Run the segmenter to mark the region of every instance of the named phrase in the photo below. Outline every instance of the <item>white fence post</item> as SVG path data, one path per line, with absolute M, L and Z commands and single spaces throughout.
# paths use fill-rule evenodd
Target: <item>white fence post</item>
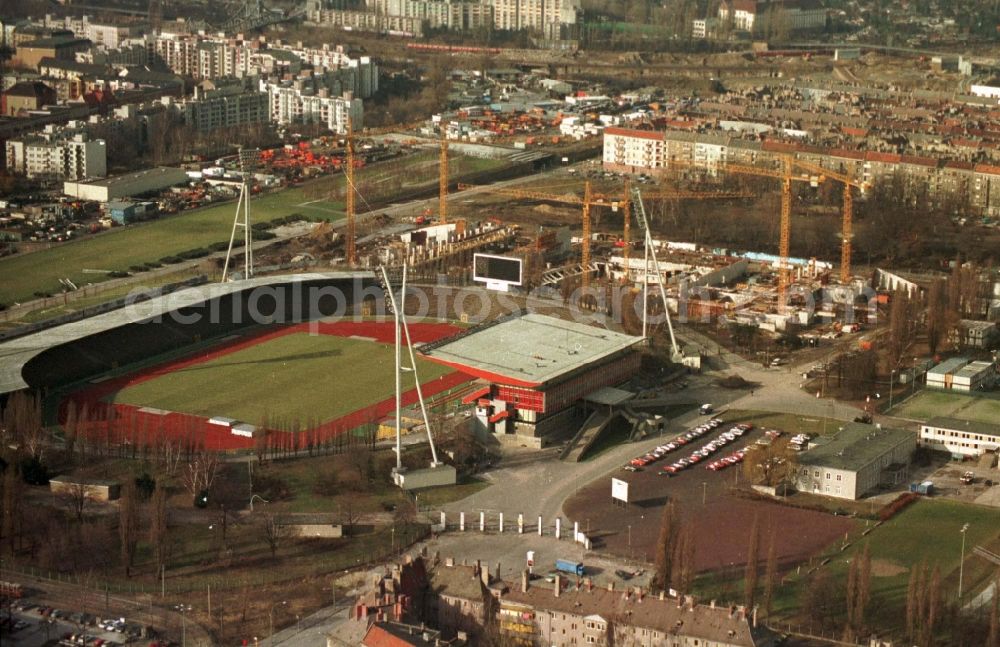
M 465 514 L 464 512 L 460 512 L 460 531 L 463 532 L 465 531 Z
M 557 540 L 561 538 L 561 518 L 556 516 L 555 525 L 555 537 Z
M 504 530 L 504 513 L 500 511 L 499 516 L 499 533 L 502 534 Z
M 480 530 L 481 532 L 485 532 L 485 512 L 480 511 Z
M 542 516 L 540 515 L 538 516 L 537 525 L 537 532 L 539 536 L 543 536 L 543 529 Z
M 524 530 L 524 521 L 523 514 L 519 512 L 518 517 L 518 534 L 523 534 Z

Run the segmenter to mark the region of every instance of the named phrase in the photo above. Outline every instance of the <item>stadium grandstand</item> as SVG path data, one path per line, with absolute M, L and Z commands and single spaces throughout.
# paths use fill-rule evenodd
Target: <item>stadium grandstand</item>
M 299 323 L 337 314 L 352 314 L 362 302 L 382 303 L 383 293 L 371 272 L 333 272 L 268 276 L 242 281 L 198 286 L 129 304 L 115 310 L 11 339 L 0 344 L 0 395 L 24 389 L 49 389 L 85 379 L 194 344 L 217 339 L 258 325 Z
M 492 433 L 501 442 L 539 448 L 547 444 L 553 437 L 574 427 L 577 412 L 575 405 L 597 393 L 629 380 L 640 368 L 640 355 L 633 349 L 642 339 L 601 328 L 538 314 L 526 314 L 496 321 L 421 347 L 420 352 L 424 357 L 485 380 L 488 384 L 468 395 L 464 401 L 476 403 L 476 421 L 479 431 Z

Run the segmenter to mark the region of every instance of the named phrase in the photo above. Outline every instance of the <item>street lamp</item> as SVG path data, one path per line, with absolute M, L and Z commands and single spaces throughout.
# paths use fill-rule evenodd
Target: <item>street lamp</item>
M 964 565 L 964 556 L 966 535 L 969 527 L 969 523 L 965 523 L 961 529 L 960 532 L 962 536 L 960 569 L 958 589 L 958 598 L 961 602 L 963 587 Z
M 186 643 L 186 613 L 192 610 L 192 607 L 189 605 L 185 605 L 181 604 L 174 607 L 181 612 L 182 618 L 182 647 L 185 647 Z
M 271 647 L 274 645 L 273 638 L 274 631 L 273 630 L 273 613 L 274 609 L 278 606 L 282 606 L 287 605 L 287 601 L 282 601 L 272 605 L 269 610 L 269 642 Z
M 887 414 L 892 409 L 893 387 L 894 375 L 899 369 L 893 369 L 890 371 L 889 392 L 889 398 L 888 407 L 886 410 Z

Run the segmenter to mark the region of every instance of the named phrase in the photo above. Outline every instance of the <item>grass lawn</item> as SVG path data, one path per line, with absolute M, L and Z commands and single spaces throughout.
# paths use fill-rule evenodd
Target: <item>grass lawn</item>
M 473 477 L 466 477 L 454 485 L 429 488 L 417 491 L 419 506 L 436 506 L 458 501 L 490 486 L 489 482 Z
M 0 303 L 9 304 L 31 300 L 35 292 L 46 291 L 55 294 L 61 292 L 59 278 L 68 278 L 80 286 L 107 280 L 106 271 L 117 270 L 127 271 L 129 267 L 229 239 L 235 210 L 235 201 L 179 214 L 139 225 L 113 229 L 107 232 L 32 253 L 14 256 L 0 260 Z M 316 198 L 309 187 L 295 187 L 256 197 L 250 202 L 253 220 L 268 220 L 297 213 L 314 218 L 336 221 L 343 219 L 343 202 Z M 375 164 L 358 172 L 358 182 L 377 181 L 388 173 L 398 176 L 403 168 L 430 162 L 437 154 L 423 153 L 407 158 L 386 162 L 390 170 L 379 170 L 384 164 Z M 506 164 L 505 160 L 482 160 L 455 155 L 450 165 L 452 175 L 494 169 Z M 336 190 L 343 182 L 342 175 L 327 178 L 327 186 Z M 438 181 L 435 167 L 422 184 Z M 358 209 L 366 208 L 360 200 Z M 99 273 L 83 272 L 98 269 Z
M 342 416 L 389 397 L 393 394 L 392 348 L 387 345 L 333 336 L 294 333 L 169 373 L 124 389 L 114 396 L 115 401 L 140 406 L 147 406 L 205 416 L 226 416 L 255 423 L 267 418 L 271 420 L 309 419 L 324 421 Z M 425 383 L 451 371 L 447 368 L 429 361 L 418 360 L 421 378 Z M 404 386 L 409 389 L 412 382 L 408 376 L 404 376 Z
M 728 422 L 747 422 L 759 427 L 773 428 L 789 434 L 806 433 L 821 435 L 829 435 L 837 432 L 843 421 L 815 416 L 800 416 L 793 414 L 751 410 L 729 409 L 718 417 Z
M 925 420 L 940 416 L 957 418 L 963 420 L 994 423 L 1000 419 L 1000 399 L 982 395 L 968 395 L 959 393 L 930 390 L 924 390 L 893 409 L 892 414 L 899 417 L 917 420 Z

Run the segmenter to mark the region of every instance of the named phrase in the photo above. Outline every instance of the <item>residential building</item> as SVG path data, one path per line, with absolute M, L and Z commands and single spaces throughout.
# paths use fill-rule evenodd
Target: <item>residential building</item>
M 33 178 L 54 178 L 66 180 L 78 180 L 103 177 L 107 174 L 107 154 L 105 141 L 100 139 L 91 140 L 84 134 L 76 134 L 66 139 L 31 136 L 6 142 L 6 168 L 11 172 Z
M 309 20 L 317 24 L 337 26 L 346 29 L 419 37 L 423 36 L 424 22 L 420 18 L 376 14 L 366 10 L 362 11 L 334 9 L 315 9 L 307 15 Z
M 5 91 L 0 98 L 0 111 L 5 116 L 18 116 L 29 111 L 38 110 L 45 106 L 55 104 L 57 100 L 57 94 L 55 90 L 41 81 L 22 81 L 16 83 Z
M 920 428 L 920 444 L 933 450 L 946 451 L 956 456 L 965 456 L 976 457 L 987 451 L 997 451 L 1000 447 L 1000 425 L 945 417 L 935 417 L 922 424 Z
M 114 49 L 118 47 L 124 39 L 131 37 L 135 31 L 133 27 L 113 24 L 95 23 L 91 21 L 90 17 L 85 15 L 79 18 L 70 16 L 60 18 L 47 13 L 42 22 L 43 26 L 47 28 L 60 28 L 72 32 L 75 36 L 89 40 L 96 46 L 101 46 Z
M 620 172 L 658 174 L 665 170 L 666 147 L 663 131 L 644 131 L 613 127 L 609 127 L 604 130 L 603 160 L 605 169 Z
M 41 60 L 47 58 L 53 58 L 63 60 L 75 60 L 76 53 L 88 50 L 91 46 L 91 40 L 78 38 L 51 37 L 39 39 L 20 44 L 17 48 L 16 58 L 20 60 L 22 65 L 38 71 Z
M 580 0 L 490 0 L 493 6 L 494 28 L 502 30 L 529 30 L 541 33 L 546 39 L 560 39 L 562 26 L 576 24 L 582 11 Z
M 334 96 L 324 87 L 318 88 L 307 80 L 298 79 L 293 82 L 278 82 L 260 81 L 260 88 L 268 97 L 271 121 L 279 125 L 302 124 L 319 124 L 336 134 L 346 134 L 349 119 L 354 129 L 359 129 L 363 122 L 363 107 L 361 99 L 354 98 L 352 93 L 345 93 L 341 96 Z
M 607 588 L 593 586 L 589 579 L 574 586 L 568 586 L 558 574 L 552 589 L 530 585 L 525 571 L 520 587 L 505 593 L 499 601 L 499 629 L 501 634 L 517 644 L 551 647 L 616 644 L 667 647 L 698 645 L 717 647 L 749 647 L 765 644 L 763 633 L 742 607 L 699 605 L 690 596 L 677 600 L 647 595 L 641 588 L 616 591 L 612 582 Z
M 227 82 L 204 81 L 195 86 L 194 93 L 190 98 L 176 99 L 169 97 L 160 98 L 162 104 L 177 111 L 186 125 L 193 126 L 199 133 L 205 133 L 220 129 L 270 122 L 269 99 L 267 94 L 260 92 L 252 83 L 242 80 L 232 79 Z
M 437 29 L 444 28 L 456 30 L 473 29 L 485 27 L 493 23 L 493 6 L 487 2 L 463 2 L 459 0 L 366 0 L 366 8 L 378 15 L 397 16 L 422 20 L 427 27 Z
M 917 435 L 908 431 L 852 422 L 847 424 L 833 437 L 822 437 L 815 440 L 813 445 L 800 456 L 793 480 L 796 488 L 801 491 L 837 498 L 852 500 L 859 499 L 880 486 L 893 486 L 905 480 L 908 466 L 916 446 Z
M 453 637 L 461 633 L 471 637 L 481 634 L 488 620 L 496 614 L 496 599 L 490 589 L 490 572 L 479 563 L 472 565 L 456 565 L 452 559 L 446 559 L 444 564 L 438 566 L 429 573 L 429 595 L 427 601 L 426 619 L 439 629 L 445 637 Z
M 755 35 L 766 35 L 775 33 L 823 29 L 826 24 L 826 11 L 820 0 L 723 0 L 718 9 L 718 18 L 721 24 L 727 24 L 730 20 L 734 30 L 748 32 Z

